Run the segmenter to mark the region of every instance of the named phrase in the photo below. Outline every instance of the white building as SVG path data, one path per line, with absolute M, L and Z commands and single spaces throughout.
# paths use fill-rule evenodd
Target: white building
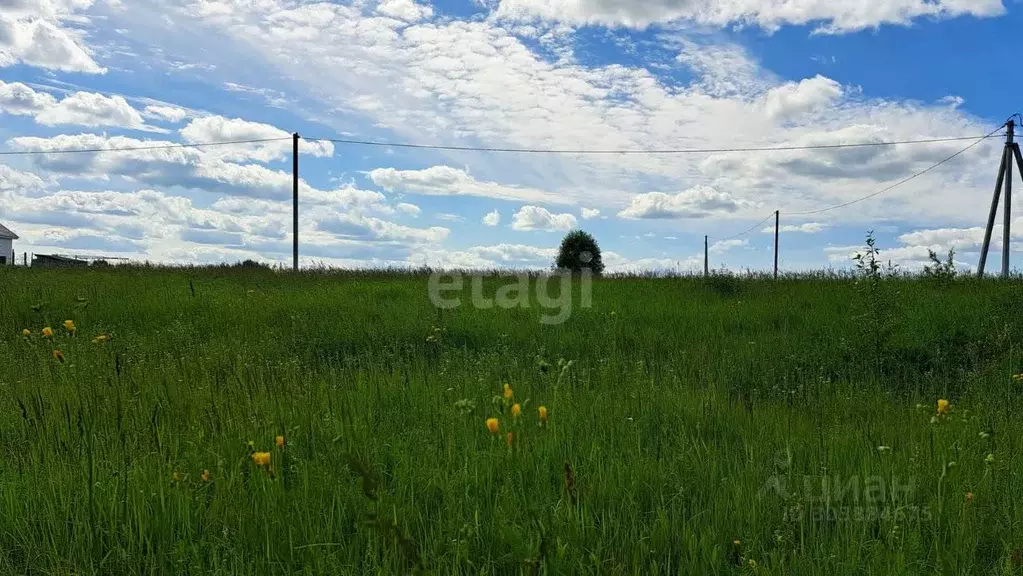
M 14 260 L 13 241 L 19 238 L 16 234 L 1 224 L 0 225 L 0 265 L 14 265 Z

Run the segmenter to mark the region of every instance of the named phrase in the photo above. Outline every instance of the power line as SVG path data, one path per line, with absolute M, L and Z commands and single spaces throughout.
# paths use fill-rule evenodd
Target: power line
M 937 143 L 990 138 L 996 136 L 992 133 L 984 136 L 968 136 L 896 141 L 870 142 L 820 145 L 788 145 L 761 147 L 671 149 L 550 149 L 528 148 L 503 148 L 382 142 L 348 139 L 314 138 L 302 138 L 311 141 L 322 141 L 341 144 L 416 149 L 510 153 L 589 155 L 646 155 L 669 154 L 696 154 L 742 152 L 797 151 L 808 150 L 831 149 Z
M 291 140 L 292 136 L 286 137 L 211 142 L 197 143 L 181 143 L 113 148 L 69 149 L 19 151 L 0 151 L 0 156 L 36 155 L 57 154 L 90 153 L 138 151 L 182 148 L 198 148 L 212 146 L 260 143 Z
M 766 217 L 750 227 L 739 233 L 734 235 L 722 238 L 711 236 L 708 238 L 718 241 L 725 241 L 729 240 L 743 236 L 747 234 L 765 222 L 769 219 L 774 216 L 775 212 L 773 211 Z
M 927 173 L 952 160 L 976 146 L 986 139 L 992 137 L 1005 126 L 1004 125 L 997 128 L 987 135 L 981 137 L 966 147 L 932 165 L 927 168 L 912 175 L 900 181 L 875 192 L 851 201 L 815 210 L 799 212 L 788 212 L 785 214 L 794 216 L 809 215 L 813 215 L 848 206 L 880 195 L 886 193 Z

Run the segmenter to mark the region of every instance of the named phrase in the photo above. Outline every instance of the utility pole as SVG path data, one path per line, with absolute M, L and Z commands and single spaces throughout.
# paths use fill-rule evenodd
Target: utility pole
M 774 247 L 774 279 L 777 280 L 778 276 L 778 261 L 779 239 L 779 229 L 780 211 L 776 209 L 775 214 L 775 224 Z
M 705 278 L 709 276 L 709 254 L 708 241 L 708 237 L 709 236 L 705 235 L 705 239 L 704 264 L 704 276 Z
M 297 132 L 293 134 L 293 261 L 294 272 L 298 272 L 299 268 L 299 141 L 300 137 Z
M 1014 142 L 1014 120 L 1010 119 L 1006 124 L 1007 130 L 1006 139 L 998 172 L 978 265 L 977 277 L 983 277 L 985 270 L 995 220 L 1001 191 L 1004 185 L 1005 194 L 1003 214 L 1002 276 L 1007 278 L 1009 274 L 1009 267 L 1011 224 L 1012 166 L 1014 157 L 1022 178 L 1023 176 L 1023 161 L 1018 144 Z

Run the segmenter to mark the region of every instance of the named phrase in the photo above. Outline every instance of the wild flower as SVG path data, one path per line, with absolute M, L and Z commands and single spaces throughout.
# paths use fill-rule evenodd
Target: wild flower
M 285 439 L 283 435 L 278 435 L 275 439 L 275 445 L 279 448 L 283 449 L 285 444 Z
M 61 363 L 63 363 L 65 360 L 63 353 L 59 350 L 57 349 L 53 349 L 52 352 L 53 359 Z
M 965 499 L 967 503 L 972 502 L 974 496 L 972 492 L 967 492 L 965 495 Z
M 511 408 L 511 413 L 514 418 L 518 418 L 521 414 L 521 405 L 517 403 L 515 403 Z
M 509 448 L 513 447 L 514 436 L 512 432 L 507 432 L 506 437 L 506 443 Z
M 941 415 L 946 415 L 951 411 L 951 406 L 948 400 L 944 399 L 939 399 L 937 402 L 937 413 Z
M 207 470 L 203 470 L 202 475 L 201 473 L 201 478 L 204 483 L 208 483 L 210 481 L 211 477 L 210 472 Z
M 181 478 L 179 472 L 174 471 L 176 472 L 173 472 L 172 477 L 173 482 L 180 482 Z
M 26 338 L 31 336 L 31 331 L 28 329 L 23 329 L 22 334 Z
M 497 434 L 499 431 L 499 422 L 497 418 L 488 418 L 486 421 L 487 428 L 491 434 Z
M 269 467 L 271 459 L 271 452 L 255 452 L 251 455 L 254 465 L 262 467 Z
M 108 342 L 112 338 L 106 334 L 99 334 L 92 339 L 92 344 L 100 344 Z
M 73 334 L 75 333 L 77 329 L 74 322 L 71 320 L 65 320 L 63 323 L 64 328 L 70 333 Z
M 42 336 L 46 338 L 48 338 L 52 337 L 54 333 L 51 327 L 44 327 L 41 332 Z
M 546 406 L 538 406 L 538 413 L 539 419 L 542 423 L 546 423 L 548 418 L 548 412 Z
M 503 386 L 503 396 L 505 400 L 511 400 L 513 396 L 513 391 L 509 384 L 505 383 Z

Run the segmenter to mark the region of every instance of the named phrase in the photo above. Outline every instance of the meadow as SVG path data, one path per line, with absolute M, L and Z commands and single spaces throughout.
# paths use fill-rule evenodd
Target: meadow
M 1023 381 L 1023 284 L 1018 281 L 904 278 L 869 281 L 821 274 L 782 278 L 606 278 L 593 281 L 591 308 L 577 306 L 564 324 L 543 324 L 540 307 L 436 309 L 422 273 L 309 271 L 298 275 L 262 269 L 114 267 L 58 270 L 0 269 L 0 574 L 1023 574 Z M 489 276 L 483 288 L 495 292 L 506 280 Z

